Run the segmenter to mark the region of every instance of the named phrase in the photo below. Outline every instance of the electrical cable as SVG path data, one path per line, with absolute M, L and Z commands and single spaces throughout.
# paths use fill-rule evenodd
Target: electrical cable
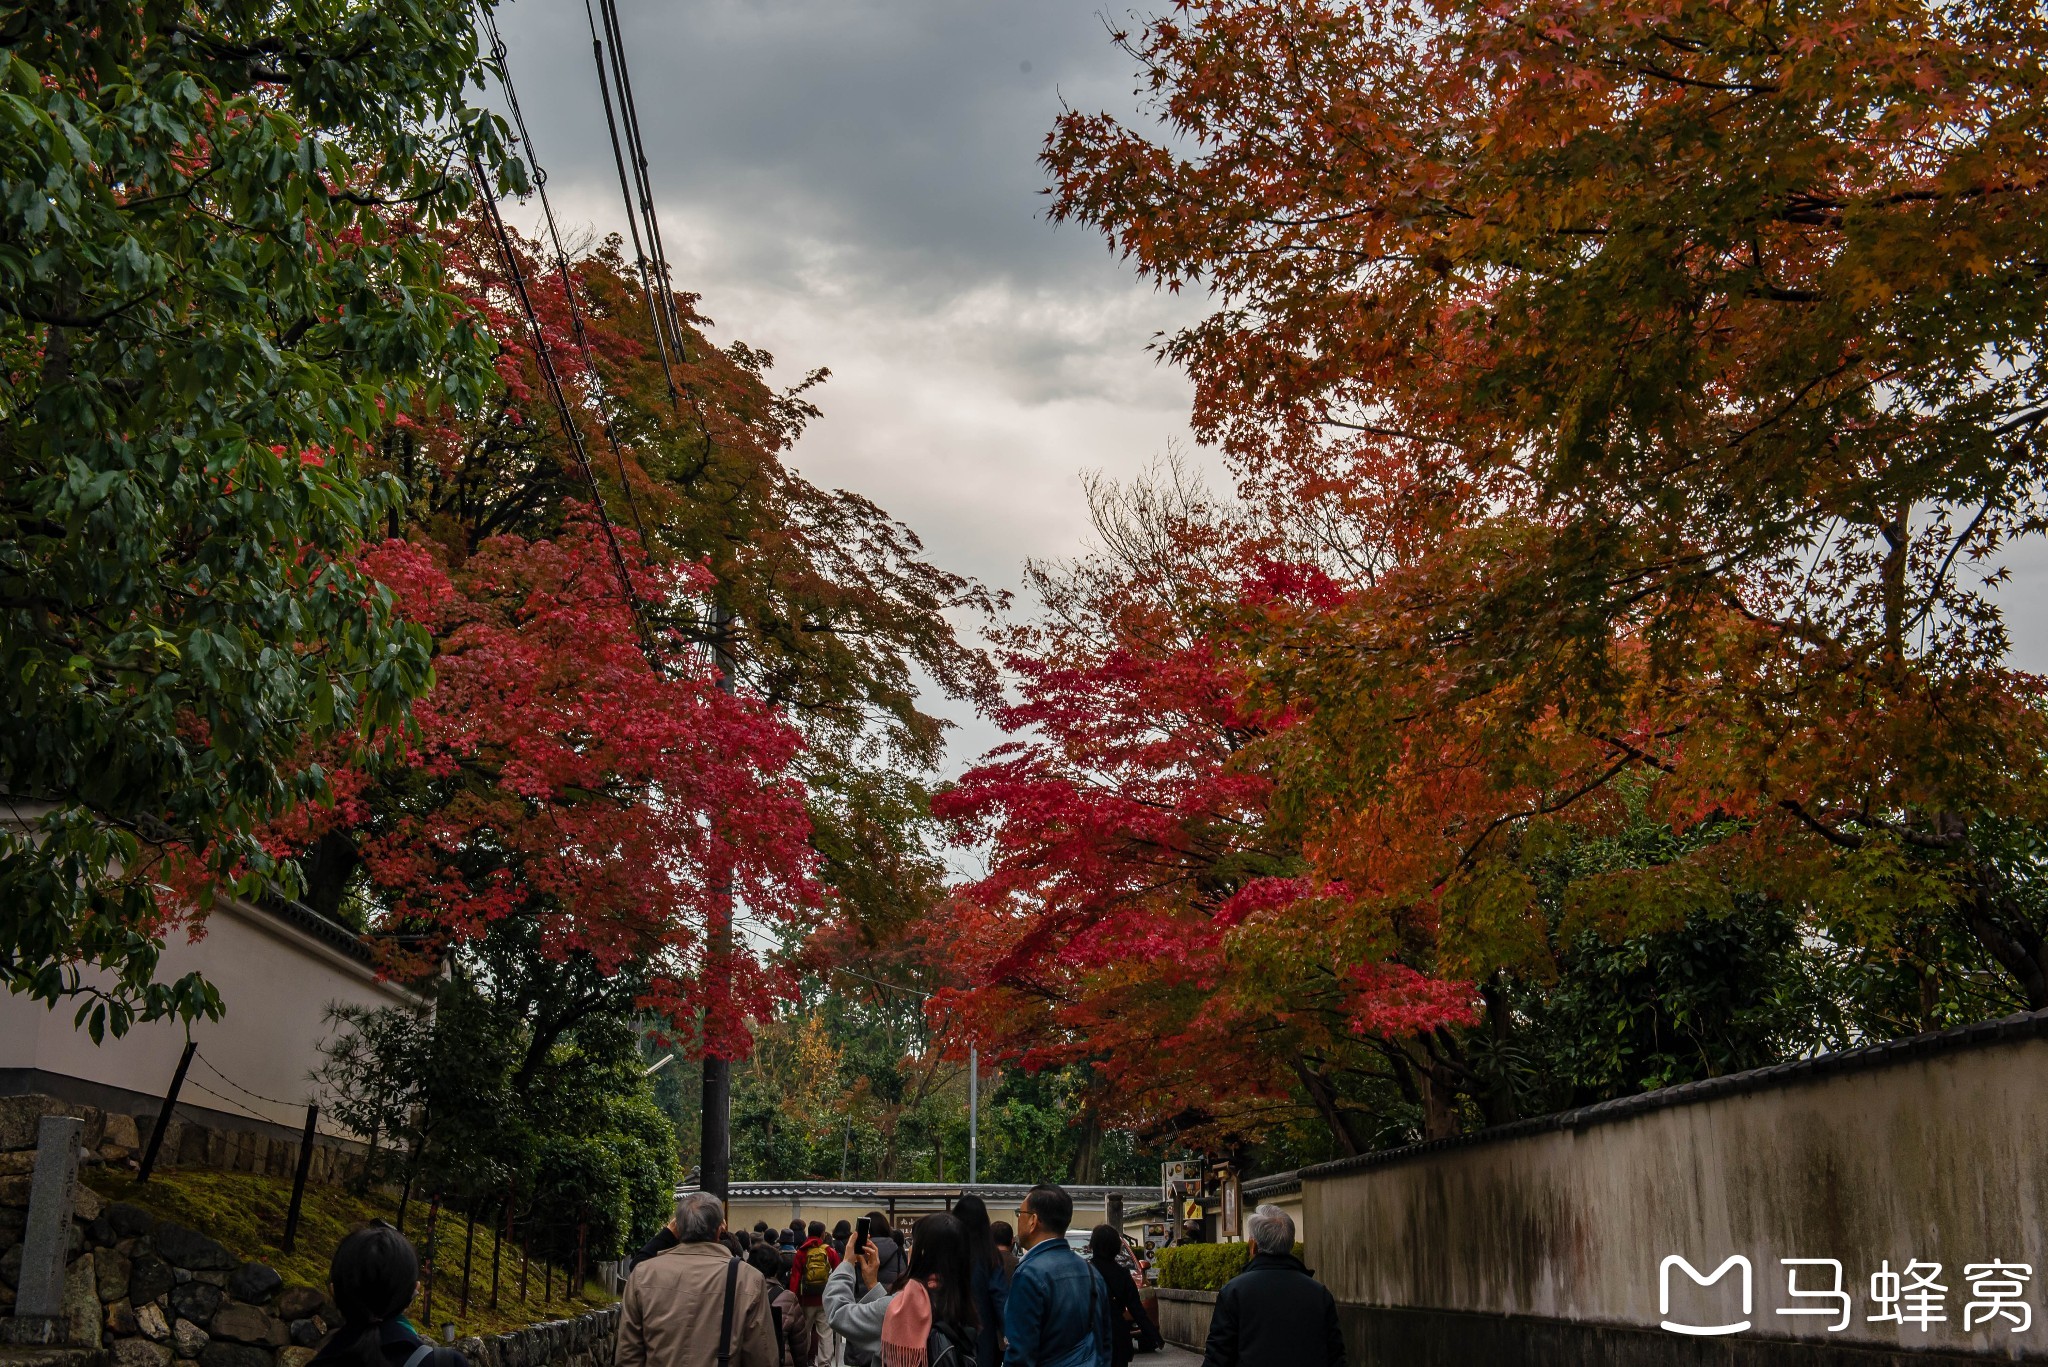
M 924 990 L 884 980 L 836 965 L 826 965 L 824 971 L 854 978 L 887 989 L 923 999 L 929 999 L 934 994 Z M 752 937 L 760 946 L 780 951 L 783 946 L 769 938 L 762 932 L 749 925 L 737 924 L 736 928 L 742 933 Z
M 641 204 L 657 278 L 663 286 L 661 294 L 664 315 L 669 324 L 679 361 L 687 362 L 679 318 L 675 310 L 673 288 L 653 195 L 650 170 L 626 57 L 622 24 L 618 15 L 616 0 L 598 0 L 606 15 L 612 38 L 611 63 L 620 94 L 621 111 L 625 117 L 628 142 L 641 195 Z
M 672 405 L 680 405 L 680 392 L 672 367 L 671 350 L 679 363 L 688 361 L 673 308 L 665 257 L 654 235 L 654 216 L 643 148 L 638 137 L 637 111 L 632 107 L 630 86 L 623 82 L 624 64 L 615 8 L 606 0 L 593 7 L 592 0 L 584 0 L 602 101 L 643 292 L 656 338 Z M 620 86 L 616 108 L 612 92 L 615 82 Z M 627 125 L 624 140 L 620 138 L 620 118 Z M 607 42 L 610 46 L 611 73 L 607 71 Z M 643 222 L 647 229 L 647 240 L 643 242 Z M 604 34 L 599 36 L 600 12 Z M 650 251 L 656 260 L 650 266 Z M 636 188 L 641 192 L 636 205 Z
M 516 129 L 516 138 L 525 153 L 555 256 L 574 337 L 597 395 L 596 406 L 599 422 L 614 458 L 630 517 L 643 548 L 648 544 L 646 529 L 639 512 L 622 449 L 607 405 L 602 378 L 585 328 L 583 311 L 578 301 L 569 258 L 546 187 L 547 177 L 538 157 L 509 66 L 508 51 L 489 5 L 479 0 L 474 9 L 488 42 Z
M 471 166 L 487 211 L 487 216 L 502 255 L 509 280 L 531 335 L 536 361 L 591 494 L 594 508 L 617 574 L 622 597 L 640 635 L 642 648 L 651 667 L 659 668 L 659 657 L 651 631 L 645 622 L 611 519 L 606 511 L 581 429 L 576 423 L 550 349 L 487 176 L 480 161 L 472 153 Z

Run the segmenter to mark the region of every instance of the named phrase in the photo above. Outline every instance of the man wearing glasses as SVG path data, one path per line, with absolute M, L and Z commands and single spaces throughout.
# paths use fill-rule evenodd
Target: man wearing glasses
M 1069 1245 L 1065 1237 L 1073 1212 L 1072 1198 L 1056 1184 L 1034 1186 L 1016 1211 L 1017 1243 L 1025 1250 L 1017 1266 L 1005 1306 L 1006 1367 L 1109 1367 L 1111 1360 L 1108 1293 L 1097 1271 Z

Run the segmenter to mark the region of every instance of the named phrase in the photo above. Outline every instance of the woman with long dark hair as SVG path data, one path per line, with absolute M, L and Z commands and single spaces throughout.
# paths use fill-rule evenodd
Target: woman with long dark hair
M 982 1198 L 969 1192 L 955 1203 L 953 1213 L 966 1233 L 973 1272 L 973 1299 L 979 1322 L 975 1353 L 976 1367 L 1001 1367 L 1003 1347 L 1001 1331 L 1009 1281 L 1008 1270 L 994 1240 L 989 1212 Z
M 1114 1225 L 1102 1224 L 1091 1230 L 1090 1245 L 1091 1260 L 1108 1290 L 1110 1307 L 1112 1367 L 1128 1367 L 1135 1353 L 1132 1336 L 1134 1329 L 1148 1352 L 1157 1346 L 1158 1335 L 1144 1309 L 1141 1297 L 1131 1273 L 1118 1260 L 1124 1249 L 1122 1236 Z
M 468 1367 L 467 1359 L 460 1351 L 423 1342 L 418 1331 L 403 1315 L 418 1291 L 420 1271 L 417 1255 L 407 1239 L 389 1224 L 377 1221 L 342 1238 L 331 1259 L 329 1291 L 344 1320 L 311 1361 L 319 1367 Z
M 889 1301 L 880 1336 L 882 1367 L 966 1367 L 973 1361 L 977 1315 L 972 1296 L 973 1264 L 967 1232 L 956 1216 L 943 1213 L 926 1216 L 913 1226 L 908 1268 Z

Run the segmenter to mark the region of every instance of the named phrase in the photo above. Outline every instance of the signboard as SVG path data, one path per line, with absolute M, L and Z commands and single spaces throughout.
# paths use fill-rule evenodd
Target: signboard
M 1241 1214 L 1242 1196 L 1241 1180 L 1236 1170 L 1232 1168 L 1221 1171 L 1221 1204 L 1219 1215 L 1218 1238 L 1225 1240 L 1234 1240 L 1243 1237 Z
M 1199 1196 L 1202 1188 L 1203 1164 L 1200 1160 L 1181 1160 L 1162 1163 L 1162 1201 L 1171 1208 L 1188 1199 Z

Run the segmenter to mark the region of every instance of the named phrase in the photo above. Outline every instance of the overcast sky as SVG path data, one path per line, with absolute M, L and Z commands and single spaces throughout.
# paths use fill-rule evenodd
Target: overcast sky
M 680 286 L 700 292 L 717 341 L 740 339 L 773 352 L 783 384 L 820 365 L 833 371 L 818 400 L 825 413 L 795 450 L 794 463 L 812 481 L 869 495 L 919 532 L 936 564 L 1015 590 L 1026 558 L 1071 554 L 1086 541 L 1082 473 L 1136 474 L 1173 444 L 1187 446 L 1188 384 L 1146 352 L 1152 334 L 1193 317 L 1196 305 L 1142 286 L 1091 231 L 1049 224 L 1037 154 L 1061 104 L 1129 109 L 1133 79 L 1090 0 L 619 0 L 665 241 Z M 620 230 L 624 224 L 581 0 L 509 0 L 498 14 L 510 65 L 564 229 Z M 956 736 L 954 769 L 995 738 L 989 727 L 970 724 Z
M 1061 105 L 1130 110 L 1134 73 L 1106 36 L 1100 0 L 618 0 L 663 229 L 678 284 L 701 293 L 719 342 L 741 339 L 775 353 L 783 384 L 820 365 L 834 374 L 818 398 L 825 415 L 800 442 L 793 461 L 813 482 L 866 494 L 914 527 L 938 564 L 1014 590 L 1025 559 L 1074 553 L 1088 537 L 1081 474 L 1134 475 L 1187 436 L 1188 384 L 1145 351 L 1154 333 L 1194 318 L 1201 301 L 1164 296 L 1141 284 L 1092 231 L 1048 224 L 1037 152 Z M 581 0 L 508 0 L 498 14 L 513 74 L 565 229 L 607 231 L 624 227 Z M 2022 666 L 2048 670 L 2048 556 L 2035 546 L 2019 557 L 2006 599 Z M 996 739 L 993 729 L 969 720 L 954 737 L 954 772 Z

